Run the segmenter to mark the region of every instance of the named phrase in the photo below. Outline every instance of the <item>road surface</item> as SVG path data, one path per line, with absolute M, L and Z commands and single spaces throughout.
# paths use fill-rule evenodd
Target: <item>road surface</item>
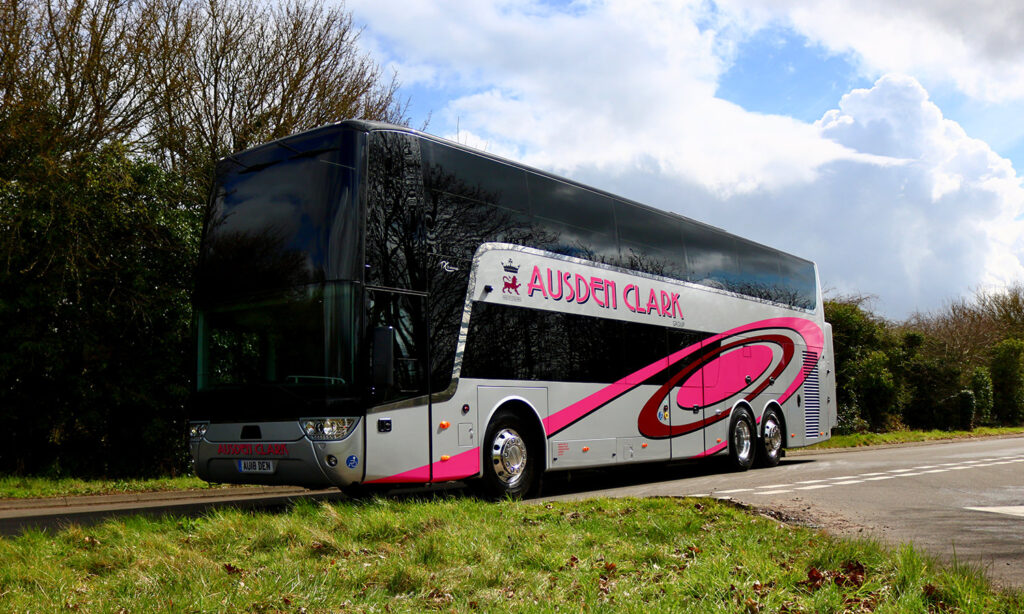
M 709 496 L 733 499 L 745 504 L 783 512 L 784 516 L 845 536 L 872 537 L 888 544 L 910 543 L 947 561 L 955 560 L 982 567 L 999 585 L 1024 587 L 1024 437 L 1011 437 L 841 451 L 829 451 L 788 456 L 778 467 L 738 473 L 722 472 L 722 466 L 704 467 L 693 465 L 652 471 L 650 476 L 638 480 L 621 474 L 609 477 L 618 483 L 612 488 L 602 488 L 600 476 L 585 476 L 551 485 L 545 498 L 565 499 L 602 496 Z

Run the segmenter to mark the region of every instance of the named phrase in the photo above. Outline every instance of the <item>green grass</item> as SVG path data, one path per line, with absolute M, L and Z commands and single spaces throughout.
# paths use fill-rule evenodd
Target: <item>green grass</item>
M 0 498 L 39 498 L 65 496 L 132 493 L 220 488 L 223 486 L 212 485 L 193 476 L 187 477 L 131 480 L 89 480 L 73 478 L 59 478 L 0 476 Z
M 1020 612 L 1024 607 L 1022 594 L 994 591 L 977 570 L 942 568 L 907 546 L 893 552 L 866 541 L 841 541 L 807 529 L 793 528 L 712 499 L 600 499 L 583 502 L 490 504 L 471 499 L 439 498 L 425 501 L 376 500 L 359 503 L 300 503 L 278 514 L 222 510 L 197 518 L 127 518 L 88 528 L 72 527 L 55 534 L 36 532 L 0 540 L 0 603 L 10 612 L 84 611 L 89 612 L 491 612 L 495 611 L 736 612 Z
M 835 435 L 829 440 L 803 449 L 812 451 L 817 449 L 834 448 L 845 448 L 887 444 L 893 444 L 951 439 L 971 438 L 1004 435 L 1020 434 L 1024 433 L 1024 427 L 980 427 L 972 431 L 948 431 L 942 430 L 922 431 L 906 430 L 881 433 L 859 433 L 847 435 Z

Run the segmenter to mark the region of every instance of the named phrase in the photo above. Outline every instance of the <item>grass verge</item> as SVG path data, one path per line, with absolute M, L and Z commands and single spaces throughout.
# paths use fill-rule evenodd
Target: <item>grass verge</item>
M 60 478 L 5 476 L 0 476 L 0 498 L 38 498 L 66 496 L 136 493 L 147 492 L 210 489 L 227 487 L 207 483 L 194 476 L 185 477 L 130 480 L 89 480 L 73 478 Z
M 817 449 L 858 447 L 875 445 L 908 443 L 952 439 L 960 439 L 1019 434 L 1024 433 L 1024 427 L 980 427 L 971 431 L 956 431 L 934 430 L 928 431 L 906 430 L 878 433 L 858 433 L 846 435 L 834 435 L 827 441 L 802 449 L 812 451 Z
M 713 499 L 599 499 L 582 502 L 490 504 L 471 499 L 438 499 L 426 501 L 376 500 L 358 503 L 300 503 L 276 515 L 223 509 L 198 518 L 128 518 L 89 528 L 72 527 L 55 535 L 37 532 L 0 540 L 0 599 L 8 611 L 41 612 L 68 610 L 107 612 L 373 612 L 466 611 L 767 612 L 1020 612 L 1024 606 L 1021 593 L 994 591 L 980 572 L 965 568 L 941 568 L 908 546 L 891 552 L 867 541 L 841 541 L 808 529 L 793 528 Z

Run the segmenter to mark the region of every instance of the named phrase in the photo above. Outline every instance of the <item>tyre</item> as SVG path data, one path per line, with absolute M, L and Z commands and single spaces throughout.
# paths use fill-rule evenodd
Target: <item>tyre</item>
M 767 410 L 762 421 L 761 436 L 759 440 L 757 455 L 757 465 L 763 467 L 773 467 L 779 464 L 782 454 L 782 447 L 784 439 L 781 419 L 775 410 Z
M 751 467 L 755 458 L 757 439 L 753 418 L 748 410 L 741 408 L 735 411 L 730 423 L 729 438 L 729 454 L 731 468 L 737 471 L 745 471 Z
M 499 411 L 492 419 L 486 431 L 484 442 L 483 475 L 476 485 L 480 494 L 490 499 L 514 498 L 518 499 L 533 493 L 539 482 L 542 454 L 539 444 L 520 416 L 508 411 Z

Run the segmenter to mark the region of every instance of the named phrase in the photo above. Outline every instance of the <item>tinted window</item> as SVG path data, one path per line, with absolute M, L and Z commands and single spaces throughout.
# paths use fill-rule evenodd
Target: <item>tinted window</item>
M 390 401 L 422 395 L 426 392 L 426 375 L 428 331 L 423 298 L 419 296 L 381 291 L 367 291 L 368 330 L 372 331 L 378 327 L 392 327 L 395 333 L 394 356 L 394 385 L 391 389 L 374 391 L 378 401 Z
M 683 238 L 687 258 L 688 280 L 700 284 L 722 289 L 729 289 L 732 279 L 738 275 L 738 263 L 735 252 L 735 239 L 731 236 L 719 231 L 684 220 L 682 224 Z
M 426 290 L 427 284 L 425 267 L 426 243 L 426 229 L 423 222 L 424 192 L 418 139 L 406 134 L 391 132 L 375 132 L 370 135 L 367 190 L 368 206 L 365 237 L 366 283 L 377 286 L 407 289 Z
M 795 306 L 807 309 L 812 309 L 816 308 L 817 292 L 816 277 L 813 263 L 785 254 L 779 254 L 780 271 L 783 278 L 786 295 L 789 299 L 789 303 Z
M 502 379 L 611 383 L 667 357 L 669 333 L 676 342 L 684 337 L 692 343 L 704 338 L 706 334 L 672 330 L 654 325 L 633 323 L 562 313 L 478 302 L 474 304 L 464 358 L 463 377 Z M 668 373 L 661 372 L 647 383 L 663 383 Z
M 730 278 L 731 289 L 749 296 L 767 299 L 772 299 L 779 294 L 778 287 L 780 280 L 777 252 L 751 242 L 741 239 L 735 239 L 733 243 L 736 247 L 739 266 L 738 272 Z
M 482 242 L 505 242 L 524 245 L 532 245 L 545 242 L 544 235 L 536 230 L 534 222 L 528 215 L 439 191 L 430 191 L 427 197 L 425 213 L 429 252 L 464 259 L 470 259 Z
M 525 172 L 513 166 L 424 139 L 422 143 L 423 161 L 427 168 L 427 182 L 430 189 L 474 200 L 485 202 L 515 211 L 529 212 Z
M 676 218 L 640 207 L 616 201 L 615 212 L 620 244 L 620 256 L 623 267 L 663 276 L 685 279 L 686 272 L 685 261 L 685 252 L 682 239 L 681 222 Z
M 530 175 L 528 180 L 532 213 L 536 216 L 597 233 L 614 236 L 614 221 L 611 198 L 559 181 L 539 175 Z
M 201 265 L 197 282 L 197 300 L 203 304 L 219 303 L 242 296 L 329 279 L 356 279 L 360 274 L 358 261 L 358 212 L 354 204 L 354 171 L 348 167 L 355 155 L 355 136 L 348 131 L 333 128 L 283 140 L 224 160 L 218 166 L 209 219 L 205 231 Z

